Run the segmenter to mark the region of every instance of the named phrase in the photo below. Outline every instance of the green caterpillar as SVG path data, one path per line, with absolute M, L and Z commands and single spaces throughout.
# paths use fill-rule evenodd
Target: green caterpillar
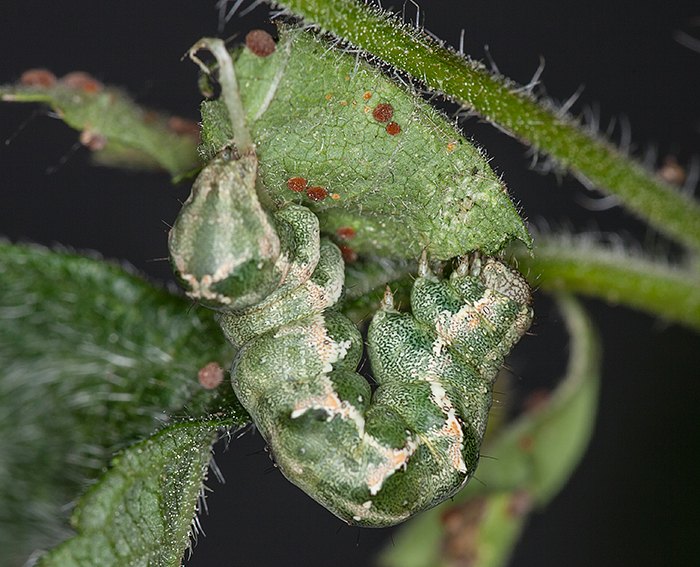
M 448 280 L 440 280 L 429 272 L 425 260 L 412 290 L 412 314 L 400 313 L 393 308 L 391 293 L 387 291 L 381 310 L 373 317 L 368 336 L 369 353 L 377 388 L 373 396 L 366 380 L 355 372 L 362 350 L 362 339 L 351 321 L 333 309 L 343 284 L 343 260 L 334 244 L 316 239 L 308 242 L 307 256 L 320 249 L 319 261 L 310 278 L 243 311 L 223 315 L 221 323 L 228 339 L 241 348 L 232 367 L 233 388 L 269 445 L 280 469 L 287 478 L 348 523 L 375 528 L 395 524 L 450 497 L 465 484 L 475 471 L 490 405 L 493 380 L 504 356 L 529 326 L 531 315 L 528 285 L 516 274 L 494 259 L 464 259 Z M 310 224 L 314 217 L 307 210 L 292 206 L 280 215 L 307 216 Z M 301 263 L 294 267 L 307 272 L 312 265 Z
M 493 380 L 507 353 L 528 328 L 532 317 L 529 287 L 519 274 L 496 260 L 475 254 L 463 258 L 447 280 L 430 273 L 425 253 L 411 293 L 411 314 L 397 312 L 389 289 L 370 326 L 367 342 L 377 388 L 375 393 L 356 371 L 363 349 L 363 340 L 352 322 L 336 310 L 344 286 L 344 260 L 337 246 L 321 236 L 318 217 L 304 206 L 288 202 L 269 214 L 259 203 L 266 197 L 258 177 L 257 157 L 247 133 L 239 131 L 232 148 L 225 148 L 202 170 L 171 231 L 169 243 L 174 270 L 192 297 L 220 309 L 223 333 L 239 349 L 231 370 L 233 388 L 270 447 L 279 468 L 288 479 L 349 524 L 371 527 L 390 526 L 443 501 L 461 488 L 475 472 L 491 401 Z M 230 58 L 219 40 L 204 40 L 198 47 L 208 47 L 220 62 L 219 78 L 233 123 L 243 114 Z

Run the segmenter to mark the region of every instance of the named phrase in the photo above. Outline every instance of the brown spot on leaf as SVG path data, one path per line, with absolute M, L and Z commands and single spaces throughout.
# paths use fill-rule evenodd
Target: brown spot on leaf
M 349 227 L 341 227 L 336 230 L 336 234 L 339 239 L 345 240 L 349 240 L 353 238 L 356 234 L 355 228 L 347 226 Z
M 64 75 L 61 79 L 61 83 L 71 88 L 82 91 L 87 94 L 95 94 L 101 92 L 104 88 L 103 84 L 88 73 L 80 71 L 75 71 Z
M 386 130 L 388 134 L 394 136 L 400 133 L 401 132 L 401 128 L 399 124 L 395 122 L 391 122 L 386 126 Z
M 56 83 L 56 76 L 49 70 L 41 68 L 30 69 L 22 73 L 19 82 L 23 85 L 44 88 L 48 88 L 52 86 Z
M 442 514 L 441 520 L 443 525 L 443 554 L 449 565 L 464 567 L 470 567 L 477 564 L 479 551 L 479 540 L 480 526 L 486 512 L 487 502 L 485 497 L 470 500 L 464 504 L 452 507 Z
M 79 138 L 80 143 L 87 148 L 92 151 L 99 151 L 105 148 L 107 144 L 107 138 L 101 134 L 87 129 L 81 132 Z
M 393 116 L 394 112 L 393 105 L 386 103 L 381 103 L 374 108 L 372 112 L 373 118 L 379 122 L 384 123 L 389 122 Z
M 300 177 L 293 177 L 287 180 L 287 186 L 291 191 L 298 192 L 302 192 L 306 189 L 307 185 L 307 179 Z
M 328 192 L 325 188 L 318 186 L 311 186 L 306 189 L 306 194 L 312 201 L 319 202 L 323 200 L 328 196 Z
M 525 490 L 520 490 L 515 492 L 511 495 L 507 510 L 511 517 L 521 517 L 527 514 L 531 510 L 533 503 L 533 499 L 529 492 Z
M 215 362 L 210 362 L 198 371 L 198 381 L 202 387 L 208 390 L 212 390 L 218 387 L 223 382 L 224 376 L 224 372 L 221 366 Z
M 358 260 L 358 255 L 356 251 L 346 245 L 340 245 L 340 250 L 345 263 L 352 263 Z
M 167 128 L 176 134 L 189 136 L 194 139 L 199 140 L 200 136 L 200 128 L 198 123 L 194 121 L 177 116 L 170 116 L 167 121 Z
M 534 447 L 534 438 L 530 435 L 523 435 L 518 441 L 518 447 L 524 452 L 528 453 L 532 451 Z
M 260 29 L 254 29 L 247 34 L 245 38 L 245 45 L 254 55 L 261 57 L 266 57 L 272 54 L 276 49 L 276 43 L 269 33 Z

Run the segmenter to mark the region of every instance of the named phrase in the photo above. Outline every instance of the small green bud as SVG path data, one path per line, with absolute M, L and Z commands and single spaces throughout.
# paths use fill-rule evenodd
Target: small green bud
M 183 206 L 169 235 L 169 248 L 174 271 L 186 289 L 188 296 L 205 304 L 232 310 L 240 309 L 259 302 L 268 295 L 279 285 L 284 267 L 277 265 L 280 258 L 280 242 L 272 222 L 259 203 L 256 191 L 258 161 L 253 152 L 240 156 L 233 150 L 225 149 L 203 168 L 193 186 L 191 194 Z

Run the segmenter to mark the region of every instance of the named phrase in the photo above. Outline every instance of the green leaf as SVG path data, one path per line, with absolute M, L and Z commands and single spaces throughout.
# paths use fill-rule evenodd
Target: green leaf
M 196 130 L 187 132 L 188 121 L 175 117 L 170 117 L 141 108 L 120 89 L 105 86 L 83 73 L 73 73 L 60 80 L 43 84 L 0 85 L 0 100 L 18 102 L 38 102 L 46 104 L 69 126 L 81 132 L 80 141 L 92 150 L 95 161 L 104 165 L 142 169 L 163 168 L 176 179 L 189 173 L 199 166 Z
M 226 369 L 233 355 L 210 311 L 193 309 L 188 301 L 157 288 L 122 267 L 67 252 L 52 252 L 44 248 L 0 242 L 0 456 L 0 547 L 6 565 L 21 565 L 33 550 L 53 545 L 67 536 L 64 525 L 67 505 L 75 499 L 87 480 L 95 477 L 117 450 L 149 434 L 173 416 L 201 416 L 222 405 L 238 421 L 246 421 L 246 414 L 234 402 L 228 382 L 216 390 L 205 390 L 198 382 L 198 370 L 212 361 Z
M 447 47 L 440 41 L 370 3 L 353 0 L 267 0 L 271 4 L 303 19 L 306 24 L 332 34 L 351 49 L 356 48 L 419 81 L 432 91 L 440 93 L 464 107 L 471 110 L 540 152 L 546 153 L 588 185 L 594 185 L 618 197 L 625 206 L 661 232 L 696 251 L 700 250 L 700 201 L 670 185 L 607 141 L 592 135 L 578 121 L 550 103 L 536 100 L 531 88 L 519 86 L 506 78 L 488 71 L 484 66 Z
M 180 565 L 183 553 L 189 544 L 192 522 L 211 458 L 211 447 L 223 422 L 192 422 L 172 425 L 149 438 L 127 449 L 113 461 L 112 467 L 81 499 L 72 519 L 77 535 L 50 552 L 39 561 L 39 567 L 138 567 L 175 567 Z
M 569 365 L 566 376 L 548 400 L 536 409 L 523 415 L 482 451 L 493 458 L 482 459 L 476 473 L 482 483 L 472 482 L 451 501 L 429 511 L 410 523 L 395 535 L 395 544 L 383 553 L 380 564 L 389 567 L 439 567 L 463 564 L 466 560 L 475 567 L 497 567 L 505 564 L 523 527 L 527 514 L 532 507 L 545 505 L 560 491 L 577 465 L 586 449 L 595 421 L 600 376 L 600 349 L 597 335 L 579 303 L 569 296 L 562 296 L 557 300 L 565 317 L 571 340 Z
M 339 231 L 354 231 L 350 247 L 356 252 L 415 259 L 426 248 L 431 258 L 446 259 L 477 249 L 493 255 L 515 238 L 530 244 L 529 236 L 499 177 L 492 171 L 483 152 L 465 138 L 443 116 L 414 93 L 354 56 L 340 51 L 303 30 L 282 28 L 276 52 L 261 58 L 245 47 L 239 54 L 235 67 L 250 130 L 254 139 L 263 183 L 277 204 L 292 201 L 302 203 L 318 214 L 324 232 L 334 235 Z M 222 101 L 202 105 L 204 151 L 210 157 L 234 138 Z M 302 177 L 316 192 L 293 192 L 288 186 L 288 179 Z M 391 106 L 392 114 L 374 116 L 379 105 Z M 388 124 L 397 124 L 401 131 L 391 135 Z

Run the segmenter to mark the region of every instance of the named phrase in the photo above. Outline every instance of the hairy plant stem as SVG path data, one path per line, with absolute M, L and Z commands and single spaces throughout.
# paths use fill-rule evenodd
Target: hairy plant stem
M 667 264 L 637 256 L 580 238 L 550 235 L 538 238 L 533 257 L 528 251 L 517 256 L 519 267 L 525 274 L 532 286 L 551 291 L 563 290 L 580 293 L 643 311 L 700 330 L 700 287 L 697 274 L 692 269 Z
M 693 249 L 700 250 L 700 203 L 662 181 L 612 145 L 587 133 L 572 119 L 537 101 L 526 91 L 491 73 L 475 62 L 457 53 L 418 30 L 399 21 L 378 8 L 352 0 L 267 0 L 302 17 L 308 24 L 313 24 L 423 82 L 426 86 L 467 107 L 537 150 L 546 153 L 588 185 L 592 185 L 617 196 L 625 207 L 647 221 L 659 231 Z

